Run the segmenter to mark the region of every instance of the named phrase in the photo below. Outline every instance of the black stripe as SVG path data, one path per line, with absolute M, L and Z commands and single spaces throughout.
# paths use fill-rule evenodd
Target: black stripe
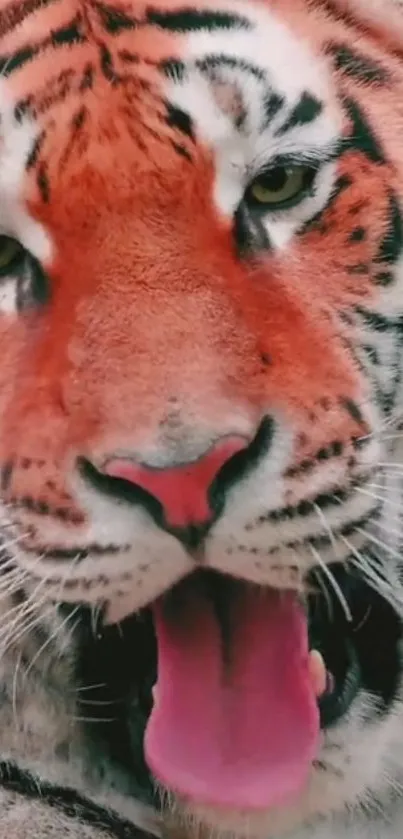
M 379 366 L 381 362 L 377 349 L 373 346 L 369 344 L 364 344 L 366 345 L 361 345 L 363 350 L 368 358 L 371 364 L 375 366 Z
M 316 513 L 315 506 L 322 510 L 326 510 L 340 506 L 340 502 L 344 503 L 356 495 L 357 490 L 366 485 L 371 478 L 371 476 L 362 481 L 356 482 L 350 486 L 348 490 L 341 490 L 335 485 L 333 492 L 322 493 L 311 499 L 305 499 L 293 506 L 289 506 L 263 514 L 258 518 L 258 522 L 261 523 L 268 521 L 278 522 L 298 518 L 305 518 Z
M 351 187 L 353 183 L 352 178 L 346 174 L 338 177 L 334 185 L 328 200 L 323 208 L 297 230 L 297 236 L 302 236 L 312 231 L 316 231 L 323 235 L 327 233 L 329 229 L 329 225 L 326 221 L 326 213 L 338 199 L 339 195 Z
M 55 48 L 84 42 L 86 39 L 80 28 L 80 20 L 78 15 L 69 24 L 51 32 L 50 36 L 37 43 L 27 45 L 22 48 L 13 54 L 0 56 L 0 76 L 7 77 L 33 59 L 50 48 Z
M 10 459 L 2 465 L 0 472 L 1 478 L 0 482 L 3 492 L 7 491 L 10 485 L 14 470 L 15 466 L 15 461 L 12 459 Z
M 176 82 L 181 82 L 185 79 L 186 71 L 185 64 L 177 59 L 172 58 L 170 59 L 166 59 L 160 62 L 158 66 L 159 70 L 165 75 Z
M 29 96 L 24 99 L 18 101 L 14 109 L 14 115 L 16 120 L 20 122 L 28 113 L 35 118 L 39 114 L 44 114 L 57 103 L 65 101 L 69 95 L 85 89 L 86 76 L 82 75 L 81 78 L 72 68 L 61 71 L 50 83 L 45 83 L 42 89 L 37 90 L 35 97 Z
M 260 68 L 246 60 L 224 54 L 219 53 L 206 55 L 203 59 L 196 60 L 196 67 L 202 72 L 207 73 L 221 68 L 222 67 L 241 71 L 247 73 L 262 82 L 266 82 L 266 75 Z
M 61 812 L 65 816 L 85 825 L 91 826 L 118 839 L 152 839 L 152 834 L 139 828 L 134 824 L 121 817 L 114 811 L 98 805 L 71 788 L 51 784 L 35 776 L 18 766 L 14 761 L 2 760 L 0 764 L 0 787 L 28 799 L 35 800 Z
M 382 149 L 374 135 L 364 114 L 357 102 L 351 98 L 345 98 L 344 103 L 347 113 L 352 123 L 352 129 L 345 145 L 345 151 L 347 147 L 360 150 L 369 160 L 375 163 L 385 163 L 385 158 Z
M 72 116 L 70 123 L 70 130 L 68 136 L 68 140 L 63 151 L 60 155 L 59 160 L 59 164 L 61 168 L 65 167 L 68 160 L 77 144 L 77 140 L 80 136 L 81 131 L 88 118 L 88 110 L 85 106 L 81 106 Z M 80 158 L 80 151 L 77 151 L 77 157 Z
M 392 284 L 395 280 L 395 274 L 391 271 L 381 271 L 376 273 L 374 278 L 375 284 L 382 287 L 386 287 Z
M 399 333 L 403 331 L 403 317 L 399 316 L 395 318 L 390 318 L 373 311 L 367 309 L 361 306 L 356 306 L 355 311 L 363 320 L 365 324 L 375 331 L 380 332 L 394 331 Z
M 285 98 L 278 93 L 270 91 L 265 97 L 263 103 L 264 116 L 262 120 L 262 130 L 267 129 L 280 110 L 285 104 Z
M 304 92 L 285 123 L 276 130 L 275 136 L 283 136 L 284 134 L 298 126 L 302 126 L 313 122 L 321 113 L 323 109 L 323 104 L 317 99 L 307 92 Z
M 369 84 L 373 86 L 381 86 L 390 81 L 390 74 L 380 63 L 343 44 L 331 42 L 325 46 L 325 52 L 333 56 L 335 69 L 342 71 L 347 76 L 361 83 Z
M 86 66 L 83 72 L 79 87 L 80 92 L 83 92 L 88 89 L 92 89 L 93 85 L 94 75 L 95 71 L 93 66 L 89 62 Z
M 82 524 L 82 514 L 67 507 L 50 507 L 46 501 L 39 500 L 28 496 L 15 497 L 11 496 L 7 501 L 16 509 L 24 509 L 37 515 L 53 517 L 62 521 L 68 521 L 74 524 Z
M 92 4 L 98 12 L 102 26 L 107 33 L 113 35 L 119 34 L 122 31 L 134 30 L 139 25 L 139 21 L 126 14 L 122 9 L 116 8 L 110 5 L 106 5 L 101 2 L 93 2 Z
M 268 551 L 268 555 L 274 555 L 281 550 L 293 550 L 305 546 L 313 546 L 318 549 L 326 547 L 332 544 L 332 539 L 329 534 L 320 531 L 311 535 L 287 541 L 277 545 Z M 340 525 L 341 526 L 332 525 L 332 536 L 343 536 L 347 537 L 354 534 L 357 528 L 366 524 L 370 521 L 373 522 L 382 511 L 383 507 L 383 503 L 377 503 L 359 518 Z
M 34 142 L 28 157 L 26 161 L 26 170 L 29 170 L 37 164 L 40 152 L 47 135 L 46 130 L 43 130 L 37 137 Z
M 358 20 L 350 13 L 346 11 L 341 10 L 338 2 L 334 0 L 321 0 L 321 6 L 327 13 L 327 14 L 333 18 L 339 23 L 342 21 L 347 25 L 357 30 L 358 26 Z
M 81 547 L 61 548 L 49 547 L 42 550 L 40 546 L 35 546 L 31 548 L 24 545 L 24 550 L 31 553 L 38 553 L 44 561 L 49 560 L 76 560 L 77 564 L 85 559 L 90 555 L 94 555 L 101 556 L 105 554 L 116 554 L 121 553 L 128 549 L 128 546 L 121 547 L 113 544 L 103 546 L 96 543 L 88 544 L 85 548 Z
M 166 104 L 168 125 L 177 129 L 194 141 L 194 133 L 192 120 L 186 112 L 179 108 L 172 105 L 171 103 L 167 102 Z
M 60 0 L 15 0 L 2 9 L 0 13 L 0 35 L 3 37 L 23 23 L 27 24 L 27 18 L 31 15 L 40 10 L 44 9 L 48 6 L 60 2 Z
M 224 29 L 235 29 L 250 30 L 252 26 L 249 20 L 245 17 L 238 15 L 220 11 L 202 11 L 190 6 L 184 7 L 179 11 L 164 12 L 158 9 L 151 7 L 147 7 L 145 18 L 147 22 L 160 28 L 174 32 L 190 32 L 203 30 L 214 31 Z
M 352 419 L 365 430 L 366 424 L 365 419 L 359 406 L 354 400 L 349 397 L 341 397 L 339 401 L 341 405 L 347 412 Z
M 180 143 L 178 143 L 174 140 L 170 140 L 171 145 L 177 154 L 183 158 L 188 161 L 192 161 L 192 157 L 190 153 L 186 147 Z
M 364 227 L 360 226 L 361 227 L 354 228 L 348 236 L 347 243 L 360 243 L 366 239 L 367 232 Z
M 48 173 L 46 165 L 43 162 L 39 167 L 36 180 L 38 188 L 44 203 L 49 203 L 50 199 L 50 185 Z
M 367 275 L 369 272 L 369 265 L 365 263 L 356 263 L 358 264 L 349 265 L 345 266 L 346 273 L 351 276 Z
M 340 3 L 336 0 L 320 0 L 320 5 L 322 9 L 326 11 L 328 15 L 332 17 L 339 24 L 342 20 L 347 27 L 355 31 L 359 39 L 362 36 L 363 32 L 368 31 L 369 26 L 365 21 L 361 20 L 354 14 L 340 9 Z M 403 59 L 403 50 L 392 44 L 391 43 L 388 49 L 388 53 L 396 58 L 401 62 Z M 376 27 L 374 25 L 375 37 L 377 37 Z
M 114 68 L 113 63 L 112 55 L 110 51 L 104 43 L 99 44 L 100 60 L 100 67 L 102 72 L 105 77 L 112 85 L 116 85 L 119 78 Z
M 391 192 L 389 198 L 388 227 L 382 241 L 377 255 L 375 261 L 379 263 L 395 264 L 398 260 L 401 254 L 403 245 L 403 226 L 402 217 L 396 196 Z

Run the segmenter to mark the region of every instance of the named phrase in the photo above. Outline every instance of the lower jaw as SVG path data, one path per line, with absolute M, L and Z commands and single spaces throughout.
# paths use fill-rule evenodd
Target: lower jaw
M 321 726 L 323 730 L 342 721 L 361 686 L 376 693 L 383 693 L 381 699 L 386 705 L 396 690 L 398 677 L 397 642 L 400 635 L 400 622 L 386 602 L 358 577 L 337 568 L 335 572 L 350 608 L 352 621 L 348 622 L 344 608 L 331 591 L 327 597 L 312 595 L 308 602 L 311 646 L 320 651 L 330 674 L 329 689 L 319 702 Z M 105 682 L 110 695 L 118 684 L 126 694 L 127 700 L 121 721 L 128 739 L 125 762 L 137 777 L 143 798 L 153 798 L 155 803 L 159 802 L 160 794 L 146 767 L 142 750 L 142 741 L 147 720 L 152 708 L 152 687 L 156 678 L 156 644 L 150 609 L 145 609 L 140 617 L 128 617 L 120 627 L 102 627 L 96 641 L 88 635 L 84 646 L 88 658 L 92 659 L 93 676 L 84 678 L 85 684 Z M 387 651 L 390 659 L 390 641 L 396 653 L 396 661 L 386 684 L 368 684 L 369 662 L 374 655 L 381 659 Z M 189 800 L 180 802 L 180 809 L 205 822 L 217 823 L 217 808 L 206 807 Z M 379 648 L 366 650 L 366 636 L 373 639 L 380 621 L 386 630 L 384 644 L 379 636 L 376 642 Z M 99 694 L 94 701 L 94 711 L 88 708 L 92 697 L 87 692 L 85 713 L 90 717 L 99 712 Z M 228 824 L 233 818 L 239 825 L 240 813 L 231 813 L 224 808 L 219 815 Z M 257 820 L 264 819 L 263 814 L 254 813 Z M 110 730 L 106 736 L 109 740 L 115 735 Z M 133 648 L 138 652 L 133 663 Z M 272 818 L 281 818 L 273 810 Z M 94 657 L 94 645 L 99 653 Z M 105 655 L 105 647 L 109 648 L 109 655 Z M 291 810 L 296 802 L 290 801 Z

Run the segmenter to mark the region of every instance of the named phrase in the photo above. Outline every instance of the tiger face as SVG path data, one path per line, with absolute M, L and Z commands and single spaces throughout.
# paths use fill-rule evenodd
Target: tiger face
M 144 724 L 144 757 L 150 785 L 164 792 L 177 815 L 213 828 L 276 836 L 375 795 L 395 777 L 394 752 L 402 743 L 398 544 L 399 473 L 388 468 L 396 442 L 387 430 L 400 406 L 402 191 L 401 157 L 403 72 L 398 57 L 368 30 L 357 52 L 355 25 L 328 5 L 305 0 L 253 2 L 218 0 L 185 7 L 177 0 L 109 4 L 86 0 L 62 0 L 23 12 L 23 5 L 5 4 L 2 11 L 0 120 L 0 446 L 4 573 L 41 614 L 75 615 L 71 646 L 79 652 L 84 622 L 93 620 L 101 660 L 103 636 L 142 625 L 142 643 L 120 653 L 129 691 L 138 698 L 127 729 Z M 138 757 L 133 737 L 133 766 Z

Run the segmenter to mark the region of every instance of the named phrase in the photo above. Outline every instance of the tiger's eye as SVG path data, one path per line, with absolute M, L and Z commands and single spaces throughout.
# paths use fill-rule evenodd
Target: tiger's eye
M 264 173 L 256 178 L 249 187 L 248 194 L 249 199 L 256 205 L 266 206 L 268 209 L 273 208 L 281 208 L 282 205 L 297 203 L 303 196 L 308 185 L 313 180 L 314 174 L 312 169 L 306 166 L 278 166 Z

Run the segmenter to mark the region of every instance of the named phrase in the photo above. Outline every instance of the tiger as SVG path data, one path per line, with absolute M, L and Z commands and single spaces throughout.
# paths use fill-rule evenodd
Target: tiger
M 0 0 L 0 839 L 142 839 L 208 836 L 262 839 L 398 839 L 403 822 L 403 523 L 403 7 L 397 0 Z

